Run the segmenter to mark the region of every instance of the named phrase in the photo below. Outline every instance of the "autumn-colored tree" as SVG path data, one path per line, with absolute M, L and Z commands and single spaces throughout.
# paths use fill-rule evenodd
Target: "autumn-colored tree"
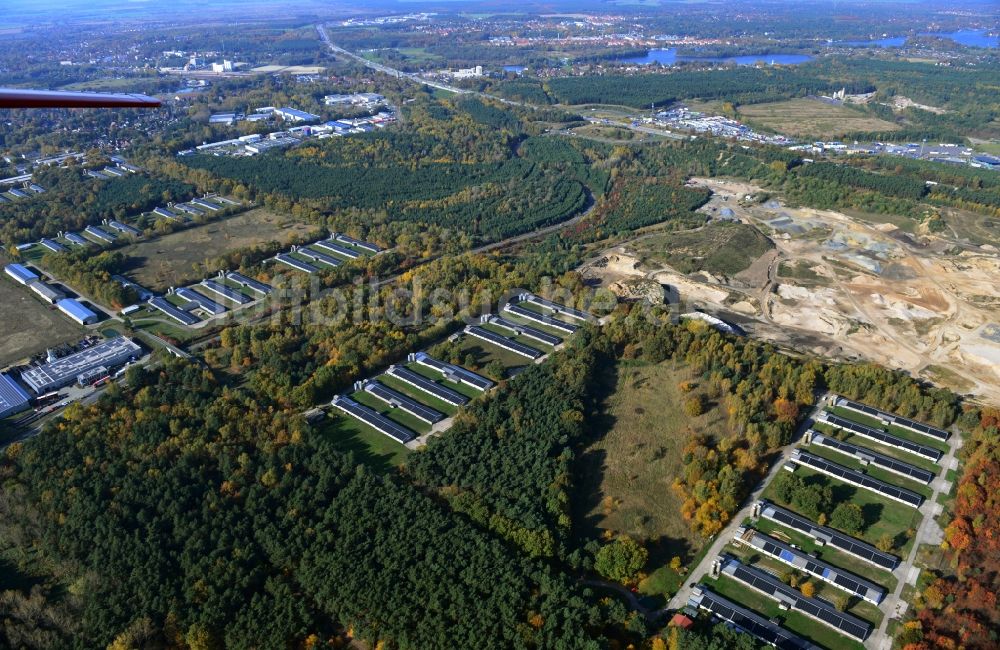
M 704 405 L 703 398 L 699 395 L 691 395 L 684 400 L 683 407 L 685 414 L 691 417 L 696 417 L 702 415 L 704 412 Z
M 635 579 L 636 574 L 644 567 L 648 557 L 648 551 L 633 539 L 625 535 L 621 535 L 611 543 L 603 546 L 599 549 L 595 557 L 594 568 L 598 573 L 607 578 L 618 582 L 627 583 Z
M 783 398 L 779 398 L 773 402 L 776 419 L 780 422 L 792 424 L 797 421 L 799 413 L 798 405 L 793 401 Z
M 803 596 L 811 598 L 815 595 L 815 585 L 811 582 L 805 582 L 800 585 L 800 590 Z

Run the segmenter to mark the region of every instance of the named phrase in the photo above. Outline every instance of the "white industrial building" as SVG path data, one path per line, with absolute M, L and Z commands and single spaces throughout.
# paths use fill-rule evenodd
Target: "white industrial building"
M 122 365 L 132 359 L 138 359 L 143 353 L 141 347 L 128 338 L 119 336 L 105 341 L 81 351 L 26 370 L 21 373 L 21 380 L 39 395 L 75 383 L 78 376 L 85 375 L 96 368 L 103 367 L 107 369 Z
M 58 309 L 80 325 L 89 325 L 98 322 L 98 315 L 78 301 L 74 299 L 64 298 L 55 303 Z

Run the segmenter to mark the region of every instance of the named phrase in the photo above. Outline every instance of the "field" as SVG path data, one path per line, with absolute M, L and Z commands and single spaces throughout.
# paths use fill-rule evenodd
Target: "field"
M 326 419 L 313 427 L 316 433 L 331 440 L 335 447 L 341 451 L 353 453 L 356 460 L 378 471 L 386 472 L 400 465 L 410 452 L 407 448 L 381 433 L 332 409 Z
M 650 571 L 678 556 L 687 561 L 697 553 L 703 542 L 680 516 L 682 501 L 670 486 L 682 467 L 681 452 L 691 434 L 721 432 L 727 429 L 725 408 L 711 403 L 703 415 L 690 419 L 681 408 L 684 398 L 677 384 L 692 379 L 686 370 L 678 370 L 668 363 L 655 365 L 623 363 L 618 365 L 613 390 L 602 409 L 603 417 L 593 424 L 599 437 L 581 455 L 581 511 L 573 518 L 586 528 L 579 533 L 590 538 L 599 537 L 602 531 L 622 532 L 639 539 L 652 541 L 647 546 L 651 554 Z
M 514 353 L 469 335 L 464 335 L 457 346 L 464 364 L 480 374 L 484 374 L 484 368 L 493 361 L 499 361 L 507 370 L 508 375 L 518 371 L 534 362 L 526 357 Z M 541 344 L 535 344 L 536 349 L 541 349 Z M 466 363 L 467 359 L 474 363 Z
M 84 330 L 70 321 L 59 312 L 43 303 L 25 287 L 16 284 L 5 275 L 0 280 L 0 366 L 4 366 L 44 351 L 48 348 L 63 343 L 76 341 L 84 335 Z
M 685 274 L 704 270 L 713 274 L 734 275 L 748 268 L 755 260 L 773 248 L 771 241 L 754 227 L 735 223 L 712 223 L 703 228 L 687 232 L 665 233 L 637 240 L 633 245 L 646 266 L 668 265 Z
M 911 531 L 917 528 L 921 519 L 920 513 L 915 509 L 882 496 L 868 490 L 862 489 L 827 476 L 804 466 L 800 466 L 794 473 L 804 479 L 808 484 L 828 485 L 832 487 L 834 504 L 845 502 L 857 504 L 863 511 L 866 527 L 859 537 L 872 544 L 876 543 L 882 535 L 887 534 L 893 539 L 896 553 L 906 553 L 912 545 Z M 794 506 L 775 497 L 773 483 L 766 488 L 762 497 L 794 511 Z M 901 478 L 894 482 L 898 485 L 905 485 L 905 481 Z
M 817 100 L 802 98 L 773 103 L 753 104 L 741 106 L 739 110 L 741 118 L 747 122 L 788 135 L 797 136 L 812 136 L 830 138 L 847 133 L 873 131 L 892 131 L 900 128 L 891 122 L 876 118 L 851 108 L 831 104 Z
M 130 279 L 153 291 L 161 292 L 172 286 L 178 286 L 204 278 L 212 269 L 205 270 L 215 257 L 226 252 L 271 241 L 286 243 L 310 232 L 312 227 L 295 222 L 289 217 L 275 213 L 265 208 L 256 208 L 224 220 L 176 232 L 163 237 L 138 243 L 125 250 L 135 268 L 128 273 Z

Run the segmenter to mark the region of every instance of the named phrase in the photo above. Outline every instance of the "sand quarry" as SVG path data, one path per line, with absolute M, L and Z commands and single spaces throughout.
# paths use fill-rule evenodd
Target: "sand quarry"
M 682 312 L 698 307 L 735 321 L 754 335 L 786 348 L 839 359 L 869 359 L 995 403 L 1000 402 L 1000 256 L 993 247 L 962 245 L 928 234 L 906 234 L 890 223 L 869 223 L 838 212 L 788 207 L 777 199 L 758 204 L 744 199 L 762 190 L 747 183 L 720 179 L 692 179 L 691 183 L 712 189 L 713 199 L 701 210 L 713 218 L 726 217 L 757 226 L 777 247 L 732 278 L 703 273 L 685 276 L 669 268 L 646 268 L 641 264 L 644 236 L 607 250 L 579 269 L 590 283 L 607 287 L 625 300 L 679 300 Z

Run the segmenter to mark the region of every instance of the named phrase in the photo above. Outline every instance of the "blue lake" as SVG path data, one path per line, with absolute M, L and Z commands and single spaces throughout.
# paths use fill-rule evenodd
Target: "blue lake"
M 972 47 L 995 48 L 1000 47 L 1000 36 L 974 30 L 963 30 L 949 33 L 921 33 L 920 36 L 933 36 L 950 39 L 961 45 Z M 857 40 L 835 41 L 830 45 L 843 46 L 866 47 L 900 47 L 906 42 L 907 37 L 901 36 L 870 40 Z
M 694 62 L 715 63 L 719 62 L 734 63 L 738 65 L 753 65 L 762 61 L 767 64 L 796 65 L 812 60 L 812 56 L 799 54 L 765 54 L 722 57 L 702 57 L 678 56 L 675 48 L 657 49 L 650 50 L 643 56 L 628 57 L 616 60 L 617 63 L 648 65 L 647 64 L 655 63 L 668 66 L 681 62 Z
M 921 35 L 928 36 L 936 36 L 944 38 L 948 38 L 962 45 L 972 47 L 995 48 L 1000 47 L 1000 35 L 990 35 L 985 32 L 970 30 L 963 30 L 950 33 L 927 33 Z

